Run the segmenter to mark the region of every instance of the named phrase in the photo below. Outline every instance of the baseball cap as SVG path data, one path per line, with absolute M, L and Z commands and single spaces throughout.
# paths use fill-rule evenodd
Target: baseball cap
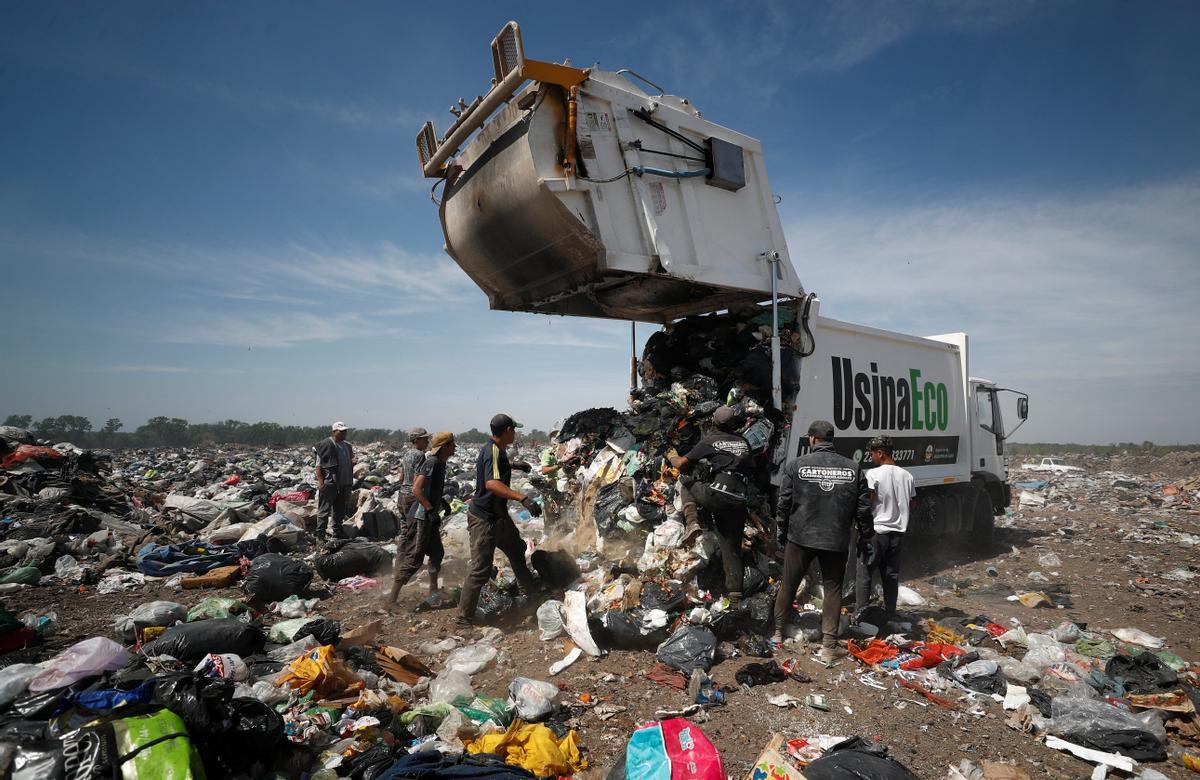
M 415 441 L 422 438 L 429 438 L 430 435 L 428 431 L 422 427 L 416 427 L 409 432 L 409 441 Z
M 834 426 L 830 422 L 822 420 L 816 420 L 810 424 L 807 435 L 813 437 L 825 440 L 833 440 L 835 433 Z
M 523 427 L 522 423 L 516 422 L 511 416 L 501 413 L 494 416 L 490 422 L 490 429 L 495 436 L 511 427 L 518 429 Z
M 735 422 L 738 416 L 737 412 L 734 408 L 727 406 L 719 406 L 713 413 L 712 417 L 713 421 L 718 427 L 723 428 Z
M 337 421 L 332 424 L 331 429 L 334 431 L 344 431 L 348 430 L 348 426 L 342 421 Z
M 436 455 L 442 447 L 454 443 L 455 439 L 454 435 L 447 431 L 441 431 L 432 436 L 429 453 Z

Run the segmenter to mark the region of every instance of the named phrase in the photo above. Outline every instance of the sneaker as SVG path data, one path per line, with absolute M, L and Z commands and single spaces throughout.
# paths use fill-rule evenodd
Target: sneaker
M 849 655 L 848 651 L 844 648 L 839 646 L 823 647 L 815 656 L 821 663 L 830 664 Z

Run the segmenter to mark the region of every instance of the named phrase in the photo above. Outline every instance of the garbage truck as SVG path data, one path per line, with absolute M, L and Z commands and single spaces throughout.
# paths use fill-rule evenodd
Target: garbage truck
M 493 309 L 667 324 L 747 304 L 770 305 L 771 401 L 790 419 L 771 456 L 774 468 L 805 451 L 808 424 L 818 418 L 834 422 L 838 451 L 869 466 L 865 445 L 873 435 L 891 435 L 897 463 L 914 473 L 921 508 L 910 529 L 934 535 L 965 533 L 981 547 L 990 546 L 994 520 L 1011 502 L 1004 442 L 1028 417 L 1028 395 L 969 375 L 969 338 L 963 333 L 917 337 L 821 317 L 819 298 L 804 289 L 791 260 L 768 179 L 762 146 L 756 139 L 706 120 L 696 106 L 631 70 L 606 71 L 526 58 L 519 24 L 509 21 L 491 42 L 494 77 L 486 93 L 452 106 L 453 124 L 440 135 L 431 120 L 420 129 L 415 142 L 423 175 L 432 180 L 447 253 L 485 293 Z M 780 313 L 798 319 L 806 337 L 803 350 L 780 350 Z M 1007 431 L 1000 403 L 1006 392 L 1016 396 L 1017 427 Z

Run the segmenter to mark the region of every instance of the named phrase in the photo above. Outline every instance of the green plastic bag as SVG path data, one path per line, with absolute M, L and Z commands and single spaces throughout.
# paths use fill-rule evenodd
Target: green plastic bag
M 205 599 L 189 609 L 186 618 L 187 623 L 207 619 L 225 619 L 232 618 L 247 609 L 247 605 L 238 599 L 214 596 Z
M 180 717 L 169 710 L 162 709 L 151 713 L 98 723 L 68 732 L 62 736 L 67 776 L 91 777 L 94 770 L 107 770 L 106 777 L 118 777 L 124 780 L 205 780 L 203 764 Z
M 12 583 L 34 585 L 38 584 L 42 575 L 39 569 L 33 566 L 11 568 L 0 575 L 0 584 L 10 584 Z
M 503 728 L 511 724 L 513 717 L 513 707 L 505 700 L 483 696 L 477 696 L 466 703 L 461 703 L 457 699 L 454 706 L 466 716 L 476 723 L 483 723 L 490 720 Z
M 325 619 L 321 616 L 316 614 L 305 617 L 296 618 L 279 622 L 271 626 L 268 632 L 267 641 L 274 644 L 289 644 L 295 640 L 295 636 L 303 626 L 315 621 Z

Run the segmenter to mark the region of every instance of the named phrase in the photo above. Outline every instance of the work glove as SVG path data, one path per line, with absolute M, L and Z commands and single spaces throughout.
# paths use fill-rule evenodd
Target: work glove
M 542 508 L 532 496 L 526 496 L 521 502 L 522 506 L 530 512 L 533 517 L 540 517 L 542 514 Z
M 532 466 L 528 462 L 522 461 L 514 461 L 510 464 L 512 469 L 526 473 L 530 473 L 532 470 Z

